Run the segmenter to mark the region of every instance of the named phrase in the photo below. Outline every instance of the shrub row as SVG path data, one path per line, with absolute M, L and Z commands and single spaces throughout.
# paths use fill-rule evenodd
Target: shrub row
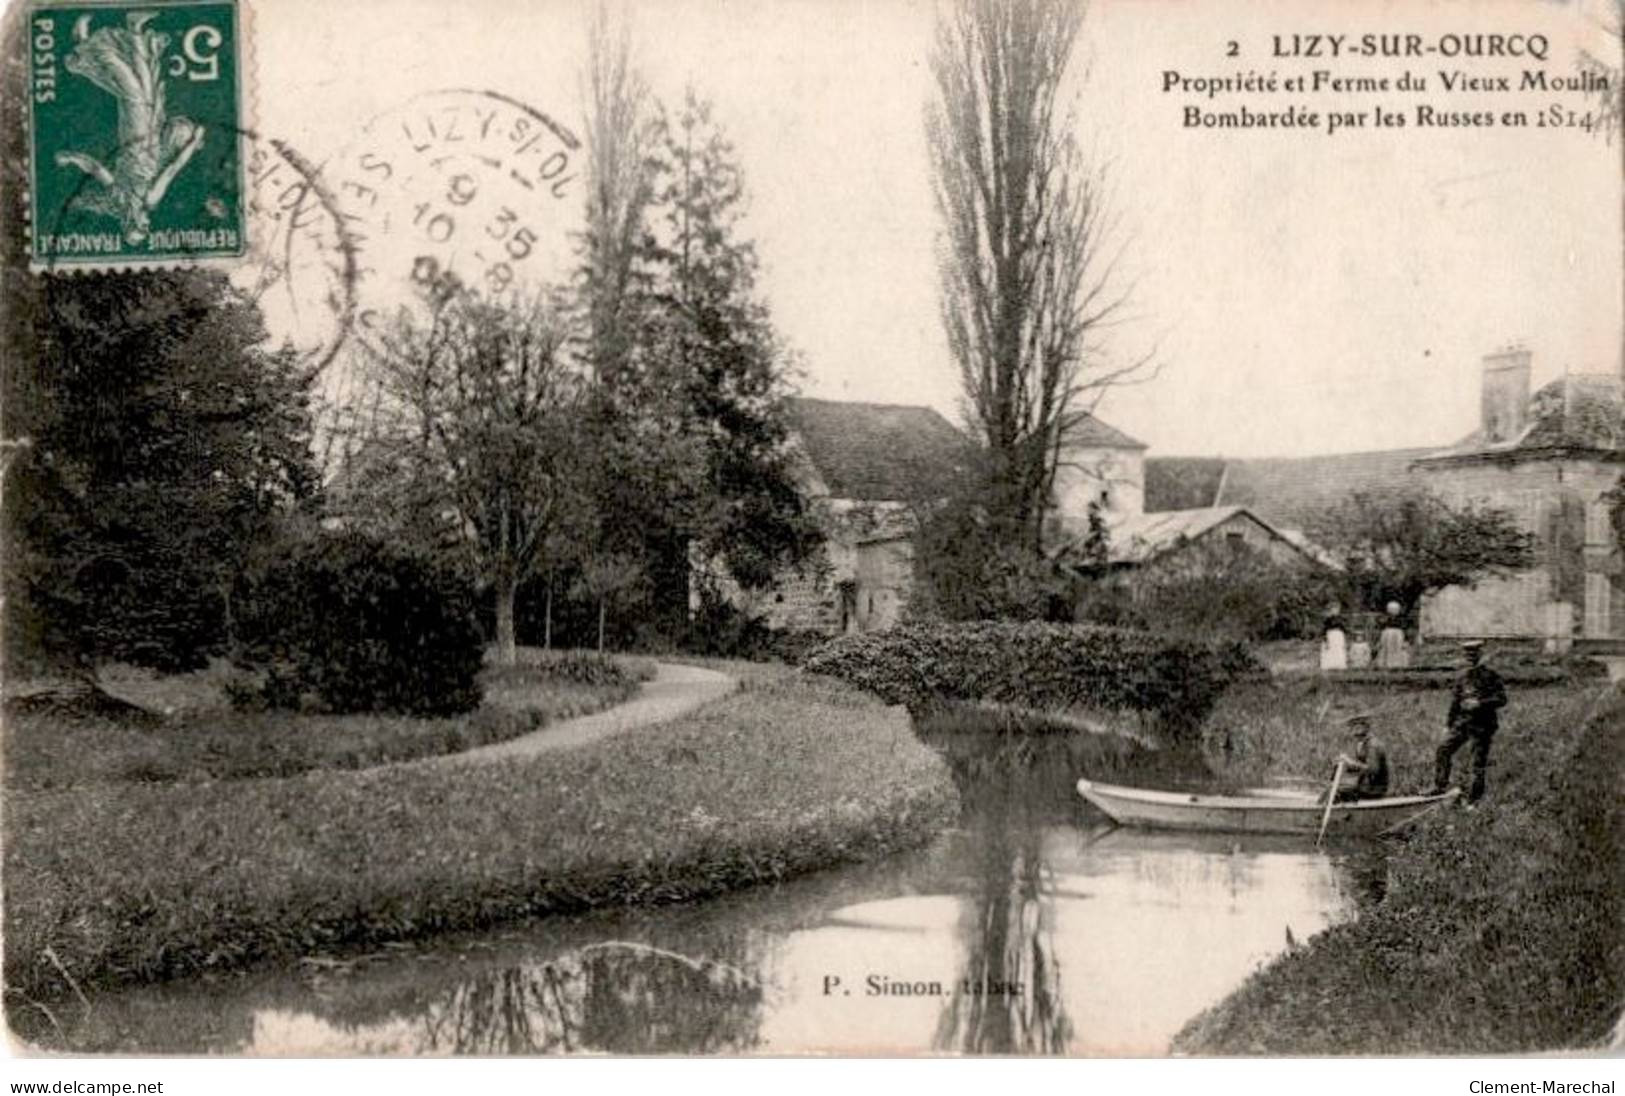
M 632 685 L 654 677 L 654 664 L 648 660 L 609 656 L 585 650 L 548 651 L 535 648 L 521 648 L 518 666 L 512 668 L 492 666 L 487 668 L 483 676 L 488 685 L 511 678 L 523 682 L 566 683 L 589 686 L 613 686 Z
M 792 681 L 734 695 L 664 726 L 659 735 L 620 735 L 580 749 L 484 763 L 456 760 L 225 784 L 121 785 L 5 797 L 5 977 L 10 988 L 35 998 L 67 994 L 64 971 L 82 988 L 182 975 L 486 924 L 509 918 L 610 905 L 681 900 L 874 856 L 926 840 L 955 817 L 957 798 L 943 761 L 915 740 L 903 715 L 829 681 L 809 690 Z
M 1038 623 L 977 622 L 962 624 L 912 624 L 891 631 L 841 637 L 812 654 L 804 668 L 840 678 L 891 703 L 920 708 L 942 701 L 982 701 L 1053 710 L 1084 706 L 1154 713 L 1164 731 L 1180 740 L 1201 722 L 1228 683 L 1240 674 L 1263 672 L 1262 667 L 1239 647 L 1217 648 L 1197 642 L 1123 629 Z

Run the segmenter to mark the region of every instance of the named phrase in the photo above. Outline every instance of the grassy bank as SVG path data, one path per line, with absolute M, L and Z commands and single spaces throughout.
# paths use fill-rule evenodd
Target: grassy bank
M 1239 683 L 1222 696 L 1204 728 L 1204 752 L 1211 767 L 1227 785 L 1254 786 L 1280 781 L 1322 784 L 1330 778 L 1337 754 L 1349 748 L 1342 720 L 1356 712 L 1371 713 L 1375 732 L 1388 749 L 1396 794 L 1425 792 L 1432 784 L 1434 750 L 1446 721 L 1451 696 L 1448 689 L 1416 689 L 1401 683 L 1390 687 L 1325 680 L 1317 675 L 1290 676 Z M 1576 730 L 1575 697 L 1594 695 L 1598 686 L 1572 685 L 1509 688 L 1511 698 L 1492 752 L 1490 785 L 1493 796 L 1502 770 L 1518 764 L 1526 741 L 1549 737 L 1556 731 L 1571 737 Z M 1464 782 L 1470 770 L 1470 750 L 1465 748 L 1457 755 L 1453 777 Z
M 11 991 L 31 997 L 58 997 L 71 979 L 87 992 L 114 982 L 161 978 L 598 905 L 676 901 L 880 854 L 922 840 L 953 816 L 957 804 L 944 763 L 916 740 L 904 715 L 835 684 L 787 677 L 765 680 L 649 734 L 627 734 L 578 749 L 486 764 L 429 763 L 226 783 L 122 785 L 7 795 L 5 805 L 5 974 Z
M 1625 770 L 1625 696 L 1593 686 L 1515 695 L 1492 759 L 1491 794 L 1476 812 L 1452 811 L 1426 823 L 1392 856 L 1385 900 L 1354 923 L 1337 926 L 1260 972 L 1232 997 L 1191 1023 L 1176 1040 L 1176 1050 L 1197 1054 L 1317 1054 L 1516 1053 L 1598 1045 L 1607 1036 L 1625 999 L 1625 910 L 1617 882 L 1625 873 L 1622 780 Z M 1392 736 L 1411 764 L 1420 746 L 1407 731 Z
M 526 734 L 558 721 L 598 711 L 628 699 L 653 672 L 653 663 L 638 659 L 605 660 L 580 654 L 549 654 L 528 649 L 518 667 L 487 667 L 482 676 L 485 698 L 480 708 L 466 715 L 443 718 L 238 711 L 226 700 L 224 668 L 162 678 L 130 670 L 107 675 L 111 692 L 163 718 L 143 721 L 48 711 L 9 713 L 6 719 L 5 782 L 8 791 L 43 790 L 122 781 L 155 782 L 226 780 L 288 776 L 319 769 L 357 769 L 384 763 L 455 753 Z

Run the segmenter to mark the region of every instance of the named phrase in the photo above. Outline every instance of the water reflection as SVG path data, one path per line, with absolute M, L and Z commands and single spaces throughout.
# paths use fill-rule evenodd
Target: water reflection
M 1159 1054 L 1179 1027 L 1285 949 L 1379 896 L 1386 871 L 1379 853 L 1363 852 L 1331 859 L 1299 840 L 1147 833 L 1111 828 L 1072 794 L 1071 784 L 1088 766 L 1129 764 L 1072 735 L 1044 739 L 938 734 L 932 740 L 954 770 L 967 808 L 960 829 L 918 852 L 685 907 L 616 911 L 425 943 L 422 947 L 299 970 L 270 971 L 208 983 L 181 983 L 101 996 L 68 1041 L 80 1050 L 257 1054 L 451 1054 L 868 1052 Z M 10 1017 L 24 1036 L 44 1041 L 51 1034 L 20 1010 Z
M 995 735 L 926 730 L 927 738 L 949 763 L 969 817 L 967 851 L 972 866 L 969 908 L 961 923 L 965 960 L 932 1039 L 934 1049 L 977 1054 L 1063 1054 L 1073 1042 L 1054 935 L 1055 907 L 1044 895 L 1057 889 L 1043 849 L 1046 830 L 1073 809 L 1065 787 L 1065 774 L 1080 771 L 1077 749 L 1086 739 L 1075 736 Z
M 756 980 L 733 967 L 632 943 L 608 942 L 586 947 L 548 962 L 526 963 L 483 973 L 461 982 L 423 1006 L 414 1025 L 353 1026 L 350 1033 L 375 1047 L 395 1030 L 398 1042 L 391 1052 L 419 1054 L 500 1055 L 594 1052 L 625 1054 L 657 1053 L 678 1047 L 693 1053 L 745 1052 L 755 1045 L 762 991 Z

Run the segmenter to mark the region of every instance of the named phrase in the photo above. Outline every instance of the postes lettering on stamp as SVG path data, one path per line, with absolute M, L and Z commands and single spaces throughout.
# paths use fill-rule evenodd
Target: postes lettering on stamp
M 240 257 L 248 247 L 241 147 L 242 73 L 239 48 L 240 21 L 237 0 L 163 0 L 137 4 L 40 4 L 27 12 L 33 224 L 30 259 L 35 268 L 102 268 Z
M 341 208 L 357 257 L 355 333 L 363 344 L 379 347 L 404 310 L 409 318 L 439 294 L 459 288 L 492 296 L 565 280 L 569 272 L 571 219 L 579 213 L 581 142 L 570 130 L 528 104 L 496 92 L 452 90 L 425 93 L 371 120 L 337 163 L 325 165 L 322 172 Z

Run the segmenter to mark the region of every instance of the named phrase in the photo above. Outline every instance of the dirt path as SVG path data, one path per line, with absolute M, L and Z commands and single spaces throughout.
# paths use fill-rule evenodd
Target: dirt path
M 717 671 L 698 667 L 657 662 L 656 677 L 640 686 L 639 690 L 629 701 L 593 714 L 558 722 L 531 733 L 508 741 L 434 759 L 439 764 L 518 757 L 584 745 L 624 731 L 646 728 L 665 723 L 702 705 L 731 693 L 738 685 L 737 679 Z

